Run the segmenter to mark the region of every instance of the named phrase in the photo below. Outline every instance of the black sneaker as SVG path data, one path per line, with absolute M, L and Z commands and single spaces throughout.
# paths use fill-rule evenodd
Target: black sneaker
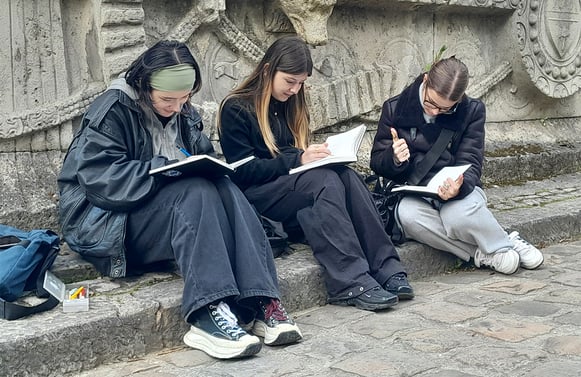
M 296 342 L 302 339 L 302 335 L 298 327 L 286 311 L 278 299 L 266 299 L 270 301 L 259 300 L 259 304 L 260 308 L 255 319 L 252 330 L 253 334 L 264 338 L 264 343 L 268 345 L 282 345 Z
M 338 300 L 334 299 L 330 299 L 328 303 L 343 306 L 354 306 L 359 309 L 373 311 L 386 309 L 395 305 L 398 303 L 398 297 L 378 286 L 364 292 L 356 297 Z
M 238 324 L 234 315 L 226 303 L 221 302 L 217 305 L 211 304 L 197 311 L 195 319 L 191 324 L 191 328 L 189 332 L 185 334 L 183 339 L 185 344 L 193 348 L 201 350 L 213 357 L 221 359 L 225 359 L 245 357 L 253 355 L 259 352 L 262 346 L 260 339 L 255 336 L 247 334 Z
M 391 293 L 396 295 L 401 300 L 406 300 L 413 299 L 415 295 L 413 289 L 409 283 L 405 274 L 403 273 L 397 273 L 387 280 L 384 286 L 384 289 Z

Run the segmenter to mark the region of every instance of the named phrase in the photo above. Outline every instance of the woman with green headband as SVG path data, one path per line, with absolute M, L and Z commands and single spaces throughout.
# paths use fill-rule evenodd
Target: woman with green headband
M 166 175 L 150 175 L 149 171 L 185 157 L 184 152 L 188 154 L 214 154 L 213 146 L 202 130 L 201 116 L 193 109 L 189 100 L 201 88 L 201 74 L 198 64 L 185 44 L 174 41 L 161 41 L 146 51 L 132 63 L 125 74 L 112 82 L 108 89 L 90 105 L 66 155 L 58 182 L 60 194 L 59 213 L 63 236 L 69 247 L 94 264 L 102 274 L 117 278 L 155 268 L 168 261 L 175 261 L 184 279 L 182 314 L 191 327 L 183 339 L 186 344 L 217 358 L 236 358 L 256 354 L 262 346 L 259 336 L 269 345 L 287 344 L 301 339 L 301 332 L 279 301 L 280 294 L 272 252 L 261 224 L 253 209 L 239 189 L 226 177 L 213 178 Z M 252 329 L 253 335 L 241 327 Z

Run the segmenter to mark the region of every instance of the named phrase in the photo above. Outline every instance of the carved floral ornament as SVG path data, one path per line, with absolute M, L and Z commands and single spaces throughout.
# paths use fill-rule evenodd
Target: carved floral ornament
M 517 32 L 519 46 L 526 69 L 537 88 L 550 97 L 563 98 L 574 94 L 581 88 L 581 0 L 521 0 L 518 13 Z

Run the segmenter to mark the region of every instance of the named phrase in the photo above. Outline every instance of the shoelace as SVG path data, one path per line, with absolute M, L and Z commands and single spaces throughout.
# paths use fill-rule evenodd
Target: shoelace
M 288 316 L 285 310 L 279 300 L 273 300 L 265 307 L 265 319 L 272 318 L 278 321 L 285 321 L 289 320 Z
M 247 333 L 239 326 L 236 318 L 227 304 L 221 301 L 217 306 L 210 305 L 210 309 L 212 310 L 212 314 L 214 318 L 220 327 L 229 334 L 233 336 L 233 337 L 242 336 Z
M 515 250 L 520 253 L 529 249 L 530 244 L 526 241 L 520 237 L 519 233 L 514 233 L 514 235 L 512 238 Z
M 480 265 L 488 266 L 493 267 L 493 258 L 494 254 L 486 254 L 480 251 L 479 252 L 479 261 Z

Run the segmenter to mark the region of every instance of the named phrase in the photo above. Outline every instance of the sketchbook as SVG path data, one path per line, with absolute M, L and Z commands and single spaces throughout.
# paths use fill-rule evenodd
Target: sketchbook
M 444 182 L 448 178 L 456 179 L 468 169 L 472 164 L 465 164 L 467 165 L 455 166 L 448 166 L 443 168 L 430 180 L 426 186 L 403 185 L 392 188 L 391 192 L 404 192 L 409 194 L 413 194 L 429 196 L 438 196 L 438 189 Z
M 357 153 L 360 147 L 367 127 L 363 124 L 348 131 L 338 134 L 330 136 L 325 141 L 328 145 L 331 155 L 316 161 L 313 161 L 290 170 L 288 174 L 295 174 L 314 168 L 331 164 L 345 164 L 355 162 L 357 161 Z
M 183 160 L 167 165 L 150 170 L 148 174 L 154 175 L 172 171 L 191 176 L 210 176 L 227 175 L 234 172 L 236 168 L 255 158 L 254 156 L 250 156 L 232 163 L 227 163 L 214 157 L 207 155 L 194 155 L 188 157 Z M 177 173 L 172 175 L 181 175 Z

